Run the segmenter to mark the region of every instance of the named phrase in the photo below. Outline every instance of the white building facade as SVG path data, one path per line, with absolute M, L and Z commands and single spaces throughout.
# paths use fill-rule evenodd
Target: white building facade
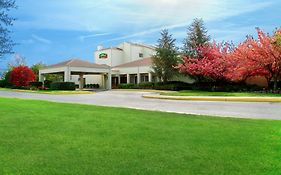
M 53 65 L 48 66 L 45 68 L 39 71 L 39 77 L 42 82 L 45 74 L 52 74 L 59 73 L 64 75 L 64 81 L 74 82 L 82 88 L 89 84 L 99 84 L 100 87 L 104 89 L 110 89 L 115 87 L 122 83 L 133 83 L 137 84 L 143 82 L 149 82 L 153 81 L 151 64 L 152 65 L 151 57 L 155 55 L 156 51 L 155 47 L 143 44 L 139 44 L 127 42 L 124 42 L 115 47 L 107 48 L 103 48 L 102 46 L 98 46 L 98 47 L 94 54 L 94 63 L 92 63 L 78 59 L 74 59 Z

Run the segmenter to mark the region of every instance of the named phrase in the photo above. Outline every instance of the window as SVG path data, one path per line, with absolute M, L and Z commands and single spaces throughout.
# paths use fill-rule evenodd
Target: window
M 142 58 L 143 58 L 143 53 L 139 53 L 139 57 Z

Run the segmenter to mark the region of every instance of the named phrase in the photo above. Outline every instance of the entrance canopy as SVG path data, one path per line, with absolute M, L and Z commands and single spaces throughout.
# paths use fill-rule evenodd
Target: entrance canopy
M 44 75 L 47 74 L 63 74 L 64 76 L 64 81 L 68 83 L 71 79 L 71 75 L 79 75 L 80 77 L 79 87 L 82 88 L 83 80 L 83 76 L 86 75 L 99 75 L 103 76 L 106 83 L 106 87 L 107 89 L 111 89 L 111 70 L 110 66 L 103 64 L 96 64 L 86 61 L 79 59 L 73 59 L 45 67 L 44 68 L 39 70 L 39 81 L 43 81 L 44 79 Z

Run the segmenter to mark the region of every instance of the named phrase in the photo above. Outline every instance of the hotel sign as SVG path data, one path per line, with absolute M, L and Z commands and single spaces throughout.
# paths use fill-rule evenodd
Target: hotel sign
M 104 53 L 100 53 L 99 55 L 99 59 L 107 59 L 108 58 L 108 54 Z

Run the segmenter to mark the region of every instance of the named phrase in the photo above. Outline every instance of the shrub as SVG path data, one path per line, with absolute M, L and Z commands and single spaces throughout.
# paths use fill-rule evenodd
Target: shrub
M 272 89 L 273 89 L 274 84 L 275 83 L 271 81 L 269 84 L 269 88 Z M 281 81 L 280 79 L 277 83 L 277 88 L 279 88 L 280 90 L 281 86 Z
M 76 86 L 74 82 L 52 82 L 50 86 L 50 89 L 55 90 L 75 90 L 76 88 Z
M 99 84 L 95 84 L 94 83 L 93 88 L 99 89 L 100 87 L 100 85 Z
M 29 86 L 29 83 L 35 80 L 35 75 L 31 69 L 26 66 L 20 66 L 13 68 L 13 69 L 10 75 L 10 80 L 12 84 L 13 85 L 17 87 L 25 87 Z
M 98 84 L 87 84 L 86 83 L 85 88 L 93 88 L 97 89 L 101 86 Z
M 43 86 L 43 82 L 31 82 L 30 81 L 29 86 L 39 88 Z
M 255 91 L 259 91 L 263 89 L 263 88 L 256 85 L 248 85 L 244 83 L 225 82 L 223 82 L 217 83 L 213 82 L 202 82 L 198 83 L 195 83 L 191 85 L 191 89 L 194 90 L 202 91 L 219 92 L 244 92 Z
M 154 87 L 154 83 L 152 82 L 141 82 L 143 83 L 139 83 L 138 86 L 139 89 L 153 89 Z
M 10 83 L 6 80 L 0 80 L 0 87 L 4 88 L 7 87 L 11 87 L 12 86 L 11 83 Z
M 158 90 L 170 90 L 174 91 L 185 90 L 190 90 L 192 86 L 192 84 L 190 84 L 183 82 L 175 81 L 171 81 L 169 82 L 165 82 L 167 83 L 161 82 L 159 82 L 155 83 L 155 84 L 154 88 Z
M 44 83 L 44 87 L 46 88 L 50 88 L 52 81 L 50 80 L 45 80 Z
M 118 88 L 123 89 L 133 89 L 137 88 L 137 85 L 132 83 L 128 84 L 120 84 L 119 83 Z

